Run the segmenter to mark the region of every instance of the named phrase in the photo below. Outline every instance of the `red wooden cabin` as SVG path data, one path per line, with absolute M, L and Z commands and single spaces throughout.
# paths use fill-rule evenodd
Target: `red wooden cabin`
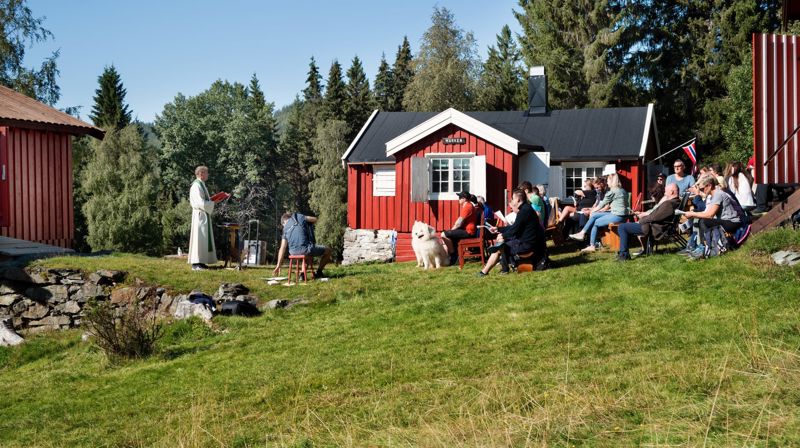
M 615 170 L 620 176 L 626 189 L 635 197 L 645 190 L 646 174 L 643 164 L 659 155 L 658 140 L 652 105 L 644 107 L 547 111 L 546 106 L 546 87 L 542 88 L 543 79 L 529 82 L 530 109 L 526 111 L 480 112 L 462 112 L 452 109 L 441 112 L 373 112 L 342 158 L 348 173 L 348 228 L 357 229 L 392 230 L 398 232 L 395 261 L 409 261 L 415 259 L 410 244 L 410 232 L 415 220 L 426 222 L 438 231 L 449 229 L 458 215 L 457 193 L 463 189 L 484 197 L 494 210 L 504 210 L 511 192 L 521 181 L 528 180 L 535 184 L 547 184 L 549 197 L 566 197 L 581 186 L 584 178 L 600 176 L 606 170 Z
M 63 247 L 71 247 L 74 236 L 72 179 L 72 136 L 88 134 L 101 139 L 104 131 L 8 88 L 0 86 L 0 236 L 8 237 Z
M 800 183 L 800 133 L 798 129 L 800 125 L 800 37 L 791 35 L 753 34 L 753 102 L 755 170 L 754 176 L 757 183 L 770 184 L 785 184 Z

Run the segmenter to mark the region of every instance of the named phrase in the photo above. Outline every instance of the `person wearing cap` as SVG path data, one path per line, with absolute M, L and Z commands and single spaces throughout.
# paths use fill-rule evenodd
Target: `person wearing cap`
M 712 231 L 719 226 L 729 233 L 735 232 L 741 224 L 741 218 L 734 205 L 735 198 L 718 188 L 719 183 L 716 177 L 712 175 L 705 175 L 695 184 L 699 191 L 706 196 L 706 208 L 703 212 L 691 211 L 685 213 L 686 218 L 695 218 L 699 220 L 700 233 L 707 246 L 703 253 L 697 252 L 692 257 L 712 256 L 719 254 L 719 248 L 713 244 Z
M 694 177 L 690 174 L 686 174 L 686 168 L 684 162 L 680 159 L 676 159 L 673 164 L 674 173 L 666 178 L 666 185 L 673 183 L 677 183 L 679 190 L 679 195 L 691 187 L 695 182 Z
M 459 212 L 459 216 L 454 223 L 451 229 L 442 232 L 441 236 L 447 250 L 451 258 L 451 266 L 453 263 L 453 258 L 456 254 L 455 248 L 461 239 L 472 238 L 477 235 L 476 214 L 475 208 L 470 201 L 471 195 L 466 191 L 458 192 Z

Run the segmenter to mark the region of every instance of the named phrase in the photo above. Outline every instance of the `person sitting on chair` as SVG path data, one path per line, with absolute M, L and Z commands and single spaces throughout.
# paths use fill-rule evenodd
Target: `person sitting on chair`
M 502 266 L 500 274 L 507 274 L 509 270 L 510 260 L 512 256 L 533 252 L 532 263 L 534 267 L 538 267 L 542 261 L 546 260 L 546 248 L 544 234 L 537 215 L 527 200 L 526 193 L 522 190 L 514 190 L 509 204 L 513 212 L 517 214 L 514 224 L 504 228 L 489 227 L 490 232 L 498 234 L 497 239 L 498 243 L 487 250 L 492 252 L 484 267 L 479 271 L 478 276 L 482 277 L 487 275 L 494 266 L 500 261 Z
M 625 261 L 630 260 L 629 247 L 629 237 L 632 235 L 641 235 L 645 237 L 645 245 L 649 237 L 659 238 L 663 232 L 664 225 L 674 220 L 675 210 L 679 207 L 680 203 L 678 194 L 679 188 L 677 184 L 673 183 L 666 186 L 664 195 L 661 201 L 654 208 L 647 212 L 635 212 L 639 218 L 638 222 L 623 223 L 619 225 L 618 230 L 620 241 L 620 248 L 617 257 L 617 261 Z
M 451 229 L 442 232 L 441 236 L 451 260 L 451 265 L 455 264 L 454 261 L 457 257 L 456 250 L 459 241 L 466 238 L 473 238 L 477 236 L 477 232 L 476 217 L 478 217 L 477 221 L 479 222 L 479 216 L 476 212 L 475 208 L 470 201 L 471 197 L 470 192 L 463 191 L 458 194 L 458 200 L 460 211 L 459 216 L 454 223 Z
M 627 212 L 628 193 L 622 188 L 617 172 L 609 175 L 607 183 L 609 190 L 605 195 L 601 203 L 591 209 L 589 220 L 580 232 L 569 235 L 570 238 L 583 241 L 587 232 L 590 232 L 589 245 L 581 250 L 581 252 L 594 252 L 596 248 L 597 233 L 600 228 L 607 227 L 609 224 L 622 222 Z
M 304 255 L 308 257 L 321 256 L 317 270 L 315 274 L 316 279 L 324 277 L 323 269 L 331 258 L 331 249 L 325 246 L 316 245 L 313 229 L 311 226 L 317 222 L 317 218 L 312 216 L 306 216 L 300 213 L 287 213 L 282 216 L 281 221 L 283 228 L 283 235 L 275 267 L 272 273 L 276 276 L 280 275 L 281 264 L 288 248 L 289 255 Z

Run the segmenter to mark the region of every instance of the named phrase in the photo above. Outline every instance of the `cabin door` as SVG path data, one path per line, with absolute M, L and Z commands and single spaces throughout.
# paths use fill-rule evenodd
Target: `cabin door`
M 7 140 L 8 132 L 8 128 L 4 127 L 0 127 L 0 227 L 8 227 L 9 225 L 10 204 L 9 189 L 9 176 L 10 172 L 8 165 L 8 144 Z

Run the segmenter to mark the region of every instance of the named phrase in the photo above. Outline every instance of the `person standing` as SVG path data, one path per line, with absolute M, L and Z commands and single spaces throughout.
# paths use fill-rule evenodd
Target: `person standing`
M 213 264 L 217 262 L 212 226 L 211 215 L 214 210 L 215 203 L 209 194 L 205 184 L 209 176 L 208 167 L 199 165 L 195 170 L 196 177 L 190 188 L 189 201 L 192 208 L 192 217 L 188 258 L 188 263 L 192 265 L 192 270 L 203 270 L 208 268 L 207 264 Z

